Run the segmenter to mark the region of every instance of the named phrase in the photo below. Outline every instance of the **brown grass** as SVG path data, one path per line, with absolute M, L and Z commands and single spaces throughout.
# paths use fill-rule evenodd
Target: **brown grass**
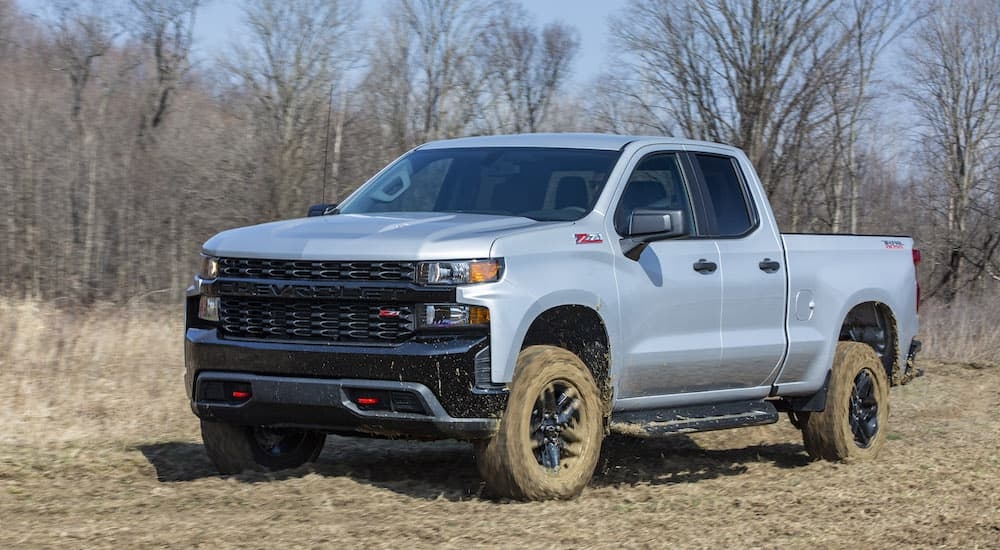
M 38 304 L 0 302 L 0 328 L 7 342 L 0 355 L 0 547 L 130 548 L 135 547 L 512 547 L 783 548 L 1000 547 L 1000 457 L 995 436 L 1000 432 L 1000 371 L 997 353 L 990 353 L 1000 322 L 985 330 L 970 319 L 945 322 L 932 310 L 923 311 L 923 337 L 930 355 L 941 356 L 963 333 L 937 334 L 938 327 L 965 327 L 982 331 L 958 349 L 976 358 L 976 366 L 923 360 L 926 376 L 891 392 L 890 439 L 878 461 L 843 464 L 809 461 L 798 433 L 786 420 L 772 426 L 642 441 L 615 436 L 606 442 L 594 481 L 577 501 L 546 503 L 497 503 L 478 497 L 481 489 L 469 445 L 453 442 L 424 443 L 331 438 L 317 465 L 274 475 L 225 478 L 215 475 L 200 443 L 196 421 L 187 406 L 182 383 L 181 318 L 174 312 L 98 308 L 83 315 L 56 311 Z
M 921 338 L 924 344 L 924 354 L 929 357 L 956 362 L 995 364 L 1000 363 L 1000 296 L 987 296 L 976 298 L 962 298 L 951 304 L 940 302 L 926 303 L 921 312 Z
M 156 433 L 159 428 L 173 425 L 190 415 L 183 393 L 183 319 L 177 312 L 139 307 L 125 308 L 102 305 L 84 314 L 62 311 L 40 303 L 7 301 L 0 300 L 0 331 L 7 345 L 0 347 L 0 433 L 0 443 L 32 442 L 40 440 L 58 442 L 96 437 L 124 438 Z

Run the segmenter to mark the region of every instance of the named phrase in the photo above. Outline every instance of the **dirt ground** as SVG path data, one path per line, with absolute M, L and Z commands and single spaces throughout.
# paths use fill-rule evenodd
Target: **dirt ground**
M 928 375 L 893 391 L 889 442 L 877 462 L 846 464 L 809 461 L 797 431 L 784 419 L 778 425 L 645 441 L 618 437 L 607 439 L 595 479 L 579 499 L 569 502 L 525 503 L 497 502 L 482 498 L 470 445 L 453 442 L 424 443 L 331 437 L 317 464 L 275 475 L 216 476 L 200 442 L 195 419 L 186 408 L 177 369 L 134 379 L 133 384 L 164 384 L 164 398 L 148 388 L 137 390 L 134 410 L 80 411 L 70 432 L 44 428 L 42 423 L 8 422 L 0 440 L 0 548 L 68 547 L 89 548 L 209 547 L 213 548 L 550 547 L 573 548 L 872 548 L 917 547 L 1000 548 L 1000 367 L 923 363 Z M 57 404 L 44 422 L 57 424 L 61 417 Z

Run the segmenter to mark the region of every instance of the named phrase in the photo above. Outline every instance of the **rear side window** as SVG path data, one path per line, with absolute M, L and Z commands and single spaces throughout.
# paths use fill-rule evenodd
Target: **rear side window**
M 696 154 L 695 158 L 701 170 L 708 195 L 709 208 L 714 214 L 716 229 L 713 236 L 740 236 L 750 231 L 755 224 L 748 205 L 748 198 L 743 186 L 733 159 L 726 157 L 704 154 Z

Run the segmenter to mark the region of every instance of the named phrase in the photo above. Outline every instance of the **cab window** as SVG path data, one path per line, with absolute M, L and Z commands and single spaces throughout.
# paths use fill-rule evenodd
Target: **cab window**
M 707 194 L 707 205 L 715 220 L 715 229 L 712 236 L 725 237 L 739 236 L 748 233 L 755 225 L 748 203 L 748 198 L 733 159 L 728 157 L 705 154 L 696 154 L 695 158 L 703 177 Z
M 630 176 L 615 212 L 614 221 L 617 232 L 621 235 L 627 234 L 629 216 L 635 209 L 681 210 L 684 214 L 685 223 L 689 232 L 692 226 L 690 202 L 682 177 L 677 153 L 656 153 L 642 158 Z

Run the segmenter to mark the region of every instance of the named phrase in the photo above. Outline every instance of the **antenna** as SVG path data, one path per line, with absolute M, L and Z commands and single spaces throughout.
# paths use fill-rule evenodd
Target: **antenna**
M 326 132 L 324 145 L 323 168 L 322 191 L 322 202 L 327 204 L 327 189 L 328 157 L 330 134 L 330 129 L 334 88 L 334 84 L 331 80 L 328 106 L 328 110 L 326 124 Z

